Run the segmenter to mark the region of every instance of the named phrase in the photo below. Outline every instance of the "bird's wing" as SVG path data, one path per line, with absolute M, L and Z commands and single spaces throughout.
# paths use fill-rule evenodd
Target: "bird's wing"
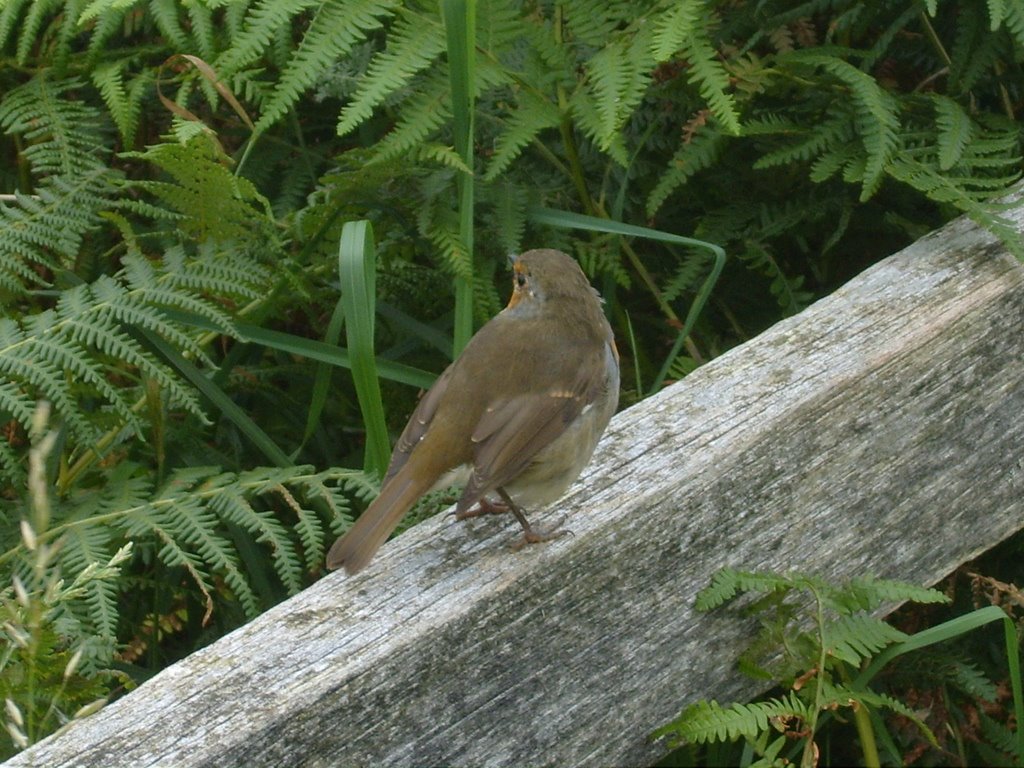
M 597 396 L 606 379 L 603 365 L 579 366 L 576 377 L 568 387 L 552 387 L 511 397 L 494 403 L 486 409 L 472 436 L 474 447 L 474 468 L 460 503 L 471 504 L 485 494 L 515 478 L 526 468 L 536 454 L 562 434 L 565 430 Z
M 407 461 L 413 449 L 423 437 L 435 415 L 439 404 L 443 397 L 451 378 L 452 366 L 449 366 L 441 375 L 421 399 L 398 440 L 393 451 L 389 466 L 383 482 L 385 483 L 395 475 Z

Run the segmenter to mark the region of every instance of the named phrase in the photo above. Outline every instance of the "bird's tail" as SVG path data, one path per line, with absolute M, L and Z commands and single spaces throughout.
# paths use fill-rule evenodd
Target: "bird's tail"
M 354 574 L 365 567 L 411 507 L 430 488 L 413 476 L 410 464 L 406 464 L 397 474 L 386 482 L 380 494 L 355 522 L 351 528 L 335 542 L 328 553 L 326 561 L 327 567 L 332 570 L 344 567 L 347 573 Z

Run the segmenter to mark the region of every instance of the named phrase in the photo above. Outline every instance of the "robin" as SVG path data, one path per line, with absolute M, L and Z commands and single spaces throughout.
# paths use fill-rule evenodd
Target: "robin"
M 600 297 L 574 259 L 557 250 L 539 249 L 526 252 L 513 259 L 513 293 L 506 308 L 484 325 L 422 398 L 395 447 L 379 496 L 331 548 L 327 556 L 328 569 L 344 568 L 350 575 L 364 568 L 413 504 L 427 492 L 455 485 L 465 486 L 454 512 L 457 519 L 506 510 L 514 515 L 525 531 L 520 545 L 548 540 L 567 532 L 532 529 L 522 509 L 555 501 L 570 486 L 588 462 L 617 405 L 619 390 L 619 360 L 611 328 L 603 313 Z M 502 502 L 488 500 L 495 493 Z

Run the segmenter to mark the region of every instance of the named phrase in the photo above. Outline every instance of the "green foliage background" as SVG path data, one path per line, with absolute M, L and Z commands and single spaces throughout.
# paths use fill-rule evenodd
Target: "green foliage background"
M 85 579 L 49 647 L 66 654 L 81 646 L 83 681 L 110 667 L 137 681 L 319 577 L 325 544 L 350 522 L 354 504 L 373 495 L 375 478 L 361 470 L 366 426 L 341 339 L 337 249 L 344 222 L 367 218 L 377 234 L 376 346 L 388 427 L 399 429 L 417 394 L 450 359 L 466 306 L 478 326 L 503 305 L 505 254 L 544 244 L 572 252 L 602 291 L 624 355 L 624 403 L 638 399 L 668 373 L 674 379 L 829 291 L 870 264 L 962 212 L 992 229 L 1024 256 L 995 202 L 1020 178 L 1024 7 L 1015 0 L 670 0 L 476 3 L 471 81 L 473 146 L 460 153 L 455 130 L 467 116 L 451 95 L 449 43 L 440 7 L 426 0 L 0 0 L 0 424 L 0 563 L 11 626 L 24 619 L 13 577 L 28 583 L 34 562 L 71 580 L 133 541 L 132 557 L 101 579 Z M 532 214 L 542 206 L 694 236 L 724 247 L 731 258 L 710 302 L 678 356 L 672 343 L 711 261 L 706 250 L 554 227 Z M 44 483 L 51 514 L 32 516 L 28 452 L 50 431 Z M 464 178 L 474 173 L 473 248 L 468 246 Z M 26 672 L 22 655 L 0 655 L 5 681 Z M 19 521 L 32 520 L 29 539 L 56 548 L 46 559 L 30 548 Z M 48 427 L 32 427 L 39 399 L 53 404 Z M 34 712 L 32 687 L 3 690 Z M 57 724 L 93 693 L 59 702 Z

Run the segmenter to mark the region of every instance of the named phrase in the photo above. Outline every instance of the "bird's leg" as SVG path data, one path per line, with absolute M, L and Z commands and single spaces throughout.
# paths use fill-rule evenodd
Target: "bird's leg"
M 504 488 L 499 487 L 497 491 L 507 508 L 516 518 L 522 527 L 524 532 L 523 537 L 520 541 L 513 545 L 513 549 L 518 551 L 528 544 L 533 544 L 552 540 L 568 535 L 573 535 L 569 529 L 562 528 L 564 518 L 549 529 L 539 531 L 532 528 L 523 511 L 511 498 Z
M 457 520 L 463 520 L 490 514 L 504 514 L 510 511 L 506 503 L 493 502 L 484 497 L 479 500 L 474 506 L 469 509 L 452 513 Z

